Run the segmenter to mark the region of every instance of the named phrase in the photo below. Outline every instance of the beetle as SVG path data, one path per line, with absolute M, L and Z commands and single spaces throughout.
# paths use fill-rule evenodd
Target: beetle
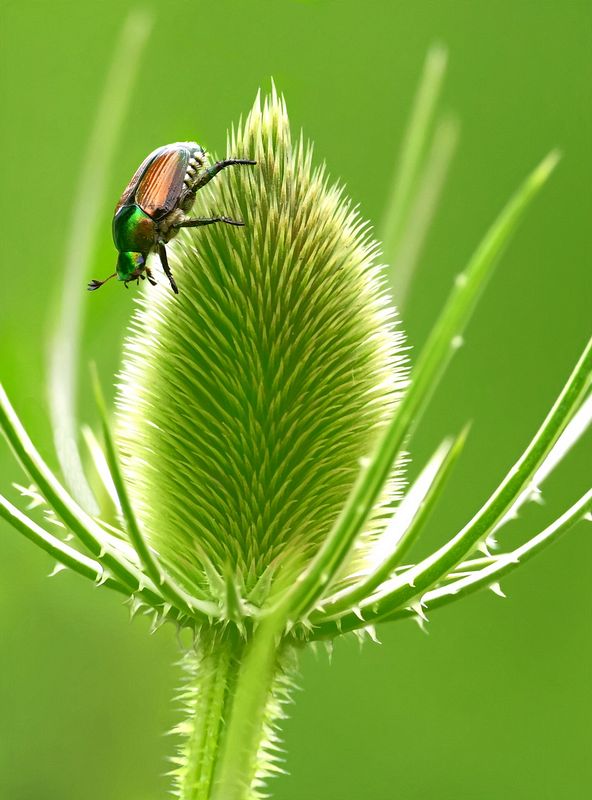
M 207 166 L 207 156 L 203 148 L 195 142 L 177 142 L 160 147 L 149 154 L 136 171 L 117 203 L 114 214 L 112 229 L 115 246 L 119 253 L 115 272 L 103 281 L 93 280 L 88 284 L 88 290 L 94 291 L 115 276 L 127 286 L 130 281 L 147 278 L 152 285 L 157 285 L 147 264 L 150 253 L 158 252 L 163 269 L 174 293 L 178 294 L 178 288 L 172 274 L 167 257 L 166 245 L 183 227 L 199 227 L 219 222 L 242 227 L 244 222 L 221 216 L 209 218 L 193 218 L 189 216 L 197 192 L 226 167 L 238 165 L 256 165 L 256 160 L 229 158 Z

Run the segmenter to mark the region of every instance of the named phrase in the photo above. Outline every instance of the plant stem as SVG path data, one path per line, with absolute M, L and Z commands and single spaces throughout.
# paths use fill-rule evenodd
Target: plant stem
M 191 656 L 188 664 L 189 680 L 183 698 L 187 700 L 190 719 L 177 730 L 188 735 L 180 754 L 179 793 L 182 800 L 207 800 L 211 795 L 217 754 L 222 743 L 224 720 L 228 711 L 227 706 L 232 697 L 240 662 L 242 647 L 234 636 L 219 636 L 212 643 L 202 641 L 196 656 Z
M 244 639 L 235 627 L 231 626 L 221 633 L 210 630 L 201 633 L 197 651 L 188 662 L 189 681 L 182 697 L 187 703 L 189 719 L 176 730 L 186 736 L 178 757 L 177 787 L 180 800 L 251 800 L 259 797 L 265 778 L 277 771 L 275 731 L 284 699 L 286 682 L 283 677 L 276 636 L 268 636 L 264 628 Z

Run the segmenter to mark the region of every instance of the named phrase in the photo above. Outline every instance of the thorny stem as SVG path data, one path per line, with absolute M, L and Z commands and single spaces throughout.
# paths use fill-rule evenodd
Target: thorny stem
M 280 667 L 279 663 L 280 647 L 278 632 L 278 623 L 283 627 L 282 617 L 274 616 L 263 624 L 256 632 L 245 654 L 241 668 L 226 738 L 220 756 L 221 760 L 216 787 L 211 800 L 249 800 L 252 796 L 249 790 L 256 778 L 263 736 L 270 733 L 269 728 L 274 726 L 275 720 L 266 720 L 266 712 L 279 711 L 270 703 L 273 685 Z M 266 773 L 272 772 L 268 763 Z
M 179 752 L 177 777 L 180 800 L 252 800 L 259 797 L 264 777 L 277 770 L 273 731 L 280 716 L 282 700 L 277 698 L 278 678 L 282 671 L 280 656 L 281 644 L 268 625 L 244 639 L 235 626 L 230 626 L 221 634 L 200 637 L 196 655 L 189 657 L 189 680 L 181 698 L 187 702 L 190 718 L 176 729 L 187 737 Z
M 229 718 L 244 643 L 237 640 L 236 636 L 222 636 L 211 644 L 204 641 L 195 656 L 187 656 L 189 662 L 188 671 L 190 676 L 183 696 L 188 702 L 189 720 L 177 730 L 186 734 L 187 738 L 180 752 L 179 783 L 179 795 L 182 800 L 209 800 L 212 792 L 217 758 L 225 732 L 225 721 Z

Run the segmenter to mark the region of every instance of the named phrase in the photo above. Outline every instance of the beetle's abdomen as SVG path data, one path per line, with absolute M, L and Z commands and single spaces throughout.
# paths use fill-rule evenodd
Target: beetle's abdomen
M 148 167 L 138 184 L 135 195 L 135 201 L 142 210 L 154 219 L 160 219 L 175 208 L 182 192 L 190 156 L 190 151 L 186 147 L 180 145 L 166 150 L 154 159 Z
M 128 252 L 147 253 L 154 246 L 156 238 L 155 233 L 155 222 L 141 209 L 136 205 L 122 207 L 113 219 L 113 237 L 116 248 L 121 252 Z
M 202 147 L 194 142 L 177 142 L 159 148 L 151 153 L 141 164 L 124 191 L 115 208 L 115 216 L 124 207 L 135 203 L 154 220 L 161 220 L 187 198 L 197 180 L 197 173 L 204 165 L 205 153 Z

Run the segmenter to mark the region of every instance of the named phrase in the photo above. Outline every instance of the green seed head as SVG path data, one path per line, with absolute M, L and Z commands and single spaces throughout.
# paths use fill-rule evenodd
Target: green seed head
M 242 599 L 263 602 L 278 571 L 292 581 L 325 539 L 357 476 L 361 459 L 370 454 L 380 427 L 391 414 L 406 379 L 402 340 L 385 287 L 377 250 L 366 224 L 344 196 L 343 188 L 329 183 L 323 167 L 313 167 L 311 149 L 301 138 L 292 143 L 285 104 L 273 91 L 261 107 L 259 97 L 245 123 L 229 137 L 228 156 L 257 159 L 257 166 L 227 169 L 198 194 L 193 213 L 197 216 L 227 215 L 245 221 L 242 230 L 221 224 L 182 232 L 171 248 L 171 265 L 181 293 L 178 297 L 162 288 L 143 293 L 127 339 L 118 397 L 118 441 L 131 498 L 150 544 L 177 579 L 192 592 L 216 595 L 230 575 Z M 368 536 L 398 490 L 396 473 L 368 525 Z

